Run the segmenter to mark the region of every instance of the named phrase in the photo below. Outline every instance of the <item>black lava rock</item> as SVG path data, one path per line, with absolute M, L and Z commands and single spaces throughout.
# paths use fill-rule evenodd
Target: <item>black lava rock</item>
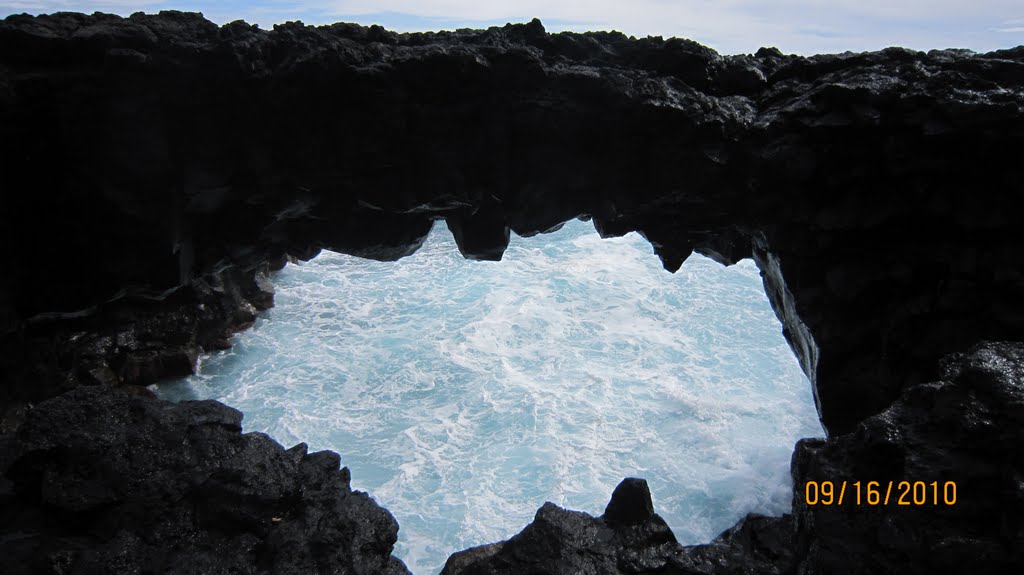
M 242 413 L 213 401 L 172 403 L 99 386 L 79 388 L 34 407 L 16 434 L 0 437 L 3 455 L 0 461 L 0 555 L 4 556 L 5 573 L 177 573 L 188 574 L 239 573 L 367 573 L 408 574 L 402 562 L 391 556 L 399 525 L 365 493 L 350 489 L 348 468 L 339 468 L 339 456 L 332 452 L 307 453 L 305 443 L 287 450 L 262 433 L 241 433 Z
M 610 501 L 606 508 L 603 518 L 607 523 L 631 525 L 639 524 L 649 520 L 654 514 L 654 510 L 650 492 L 646 481 L 639 478 L 626 478 L 614 490 Z

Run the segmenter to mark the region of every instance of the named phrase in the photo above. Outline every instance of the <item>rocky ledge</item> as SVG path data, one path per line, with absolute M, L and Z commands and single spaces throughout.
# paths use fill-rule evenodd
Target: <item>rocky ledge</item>
M 539 21 L 478 31 L 406 34 L 348 24 L 314 27 L 291 22 L 268 32 L 240 21 L 218 27 L 195 13 L 11 16 L 0 22 L 0 234 L 0 431 L 3 437 L 4 552 L 25 569 L 90 572 L 109 559 L 145 570 L 223 557 L 245 569 L 362 572 L 400 568 L 388 558 L 393 522 L 335 476 L 336 489 L 308 469 L 334 457 L 288 452 L 258 436 L 239 435 L 236 424 L 203 424 L 209 405 L 176 407 L 120 391 L 194 369 L 196 355 L 224 346 L 273 300 L 268 275 L 290 258 L 309 259 L 322 248 L 387 261 L 415 252 L 437 220 L 444 220 L 466 258 L 499 260 L 511 236 L 549 232 L 573 217 L 590 218 L 604 238 L 635 231 L 647 238 L 670 272 L 696 251 L 726 265 L 751 256 L 762 270 L 766 292 L 812 387 L 829 440 L 801 442 L 793 458 L 798 503 L 791 518 L 750 518 L 709 546 L 679 550 L 648 509 L 640 485 L 628 482 L 603 518 L 595 519 L 546 506 L 524 535 L 453 558 L 449 571 L 544 570 L 853 573 L 966 568 L 965 561 L 997 571 L 1019 561 L 1020 525 L 1019 354 L 1016 344 L 986 345 L 944 365 L 940 359 L 987 341 L 1019 341 L 1024 330 L 1024 244 L 1017 201 L 1024 191 L 1024 47 L 979 54 L 963 50 L 903 51 L 797 57 L 766 47 L 751 55 L 725 56 L 685 39 L 631 38 L 617 33 L 547 34 Z M 801 481 L 872 481 L 872 475 L 916 481 L 956 481 L 961 490 L 955 506 L 801 507 Z M 638 523 L 621 522 L 615 501 L 641 502 Z M 300 525 L 285 517 L 298 496 L 307 514 Z M 247 463 L 264 465 L 269 477 L 246 475 Z M 147 461 L 145 445 L 167 445 Z

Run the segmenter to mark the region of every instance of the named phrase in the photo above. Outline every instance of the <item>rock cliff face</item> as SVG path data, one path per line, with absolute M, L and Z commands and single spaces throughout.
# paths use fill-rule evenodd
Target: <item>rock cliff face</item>
M 32 405 L 83 385 L 143 384 L 192 369 L 197 354 L 224 345 L 273 299 L 266 275 L 290 257 L 309 258 L 322 248 L 381 260 L 397 259 L 417 249 L 436 220 L 444 220 L 469 259 L 499 259 L 512 232 L 527 236 L 588 216 L 606 237 L 638 230 L 672 272 L 694 251 L 727 264 L 752 256 L 764 272 L 765 289 L 813 386 L 821 419 L 832 437 L 824 444 L 805 442 L 796 448 L 794 476 L 825 479 L 815 468 L 858 475 L 859 434 L 969 417 L 977 391 L 934 393 L 923 383 L 957 378 L 942 371 L 940 359 L 985 340 L 1020 340 L 1024 328 L 1024 265 L 1017 198 L 1024 191 L 1024 47 L 984 54 L 895 50 L 813 57 L 782 56 L 776 49 L 726 57 L 686 40 L 632 39 L 616 33 L 546 34 L 539 21 L 489 30 L 398 35 L 379 28 L 340 24 L 316 28 L 294 23 L 264 31 L 240 22 L 218 27 L 196 14 L 12 16 L 0 22 L 0 430 L 43 435 Z M 944 508 L 907 511 L 937 520 L 935 533 L 898 545 L 876 562 L 843 559 L 842 566 L 869 571 L 895 569 L 894 556 L 913 562 L 929 544 L 960 558 L 983 549 L 992 565 L 1007 565 L 1019 543 L 1020 461 L 1001 454 L 1017 449 L 1014 394 L 997 394 L 985 404 L 986 421 L 1007 421 L 1006 434 L 962 433 L 983 490 L 960 494 L 967 514 L 982 499 L 1007 510 L 998 532 L 986 529 L 986 512 L 944 520 Z M 750 519 L 716 545 L 784 571 L 829 572 L 834 561 L 877 550 L 881 538 L 867 533 L 906 510 L 879 512 L 879 520 L 797 509 L 784 529 L 773 520 Z M 42 489 L 32 463 L 6 462 L 18 496 Z M 889 438 L 908 453 L 931 449 L 938 434 L 911 432 Z M 906 421 L 886 420 L 901 401 L 915 406 Z M 864 461 L 895 461 L 894 447 L 863 455 Z M 542 510 L 550 525 L 588 522 Z M 505 557 L 512 542 L 476 554 Z M 51 401 L 101 401 L 102 392 Z M 917 480 L 910 464 L 888 474 Z M 1007 389 L 1022 385 L 1019 370 L 1008 376 Z

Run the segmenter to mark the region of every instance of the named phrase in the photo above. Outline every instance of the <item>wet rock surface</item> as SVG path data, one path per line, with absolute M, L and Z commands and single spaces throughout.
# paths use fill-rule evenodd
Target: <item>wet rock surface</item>
M 348 470 L 333 451 L 308 453 L 304 443 L 287 450 L 262 433 L 241 433 L 242 413 L 214 401 L 171 403 L 105 387 L 82 387 L 33 407 L 17 434 L 0 437 L 3 449 L 0 461 L 0 547 L 5 573 L 295 573 L 377 573 L 398 575 L 408 573 L 402 562 L 390 556 L 399 528 L 393 517 L 364 493 L 350 489 Z
M 807 481 L 873 480 L 958 481 L 958 505 L 883 509 L 799 505 L 791 518 L 750 517 L 709 545 L 681 549 L 648 505 L 639 484 L 625 484 L 603 519 L 546 506 L 520 536 L 452 558 L 450 572 L 544 572 L 849 573 L 967 570 L 969 561 L 997 573 L 1020 561 L 1019 362 L 1016 344 L 982 347 L 942 365 L 939 359 L 984 341 L 1019 340 L 1024 328 L 1024 243 L 1016 201 L 1024 187 L 1024 46 L 980 55 L 964 50 L 905 51 L 796 57 L 766 47 L 751 55 L 724 56 L 688 40 L 626 37 L 617 33 L 547 34 L 539 21 L 480 31 L 402 34 L 344 23 L 314 28 L 291 22 L 268 32 L 238 21 L 219 27 L 195 14 L 168 12 L 124 18 L 108 15 L 11 16 L 0 22 L 0 213 L 0 432 L 3 444 L 4 550 L 20 570 L 99 572 L 102 562 L 142 569 L 180 563 L 179 572 L 215 572 L 230 560 L 253 572 L 320 569 L 386 573 L 391 523 L 365 502 L 366 520 L 345 506 L 368 500 L 308 469 L 326 456 L 281 455 L 271 441 L 237 434 L 237 424 L 204 424 L 204 414 L 118 391 L 191 370 L 198 354 L 223 347 L 273 301 L 268 276 L 290 257 L 308 259 L 323 249 L 390 261 L 416 251 L 436 221 L 444 219 L 466 258 L 499 260 L 511 236 L 548 232 L 574 216 L 589 217 L 604 237 L 638 231 L 672 272 L 695 251 L 726 265 L 752 256 L 764 274 L 765 290 L 812 385 L 828 440 L 801 442 L 794 456 L 795 491 Z M 290 488 L 309 498 L 300 528 L 275 514 Z M 270 473 L 258 478 L 240 468 L 251 464 Z M 179 505 L 184 493 L 207 506 Z M 303 491 L 307 479 L 326 488 Z
M 538 510 L 533 522 L 511 539 L 489 548 L 478 548 L 464 553 L 479 558 L 456 556 L 450 559 L 442 573 L 448 575 L 515 573 L 632 573 L 657 571 L 665 567 L 671 554 L 679 549 L 676 539 L 662 518 L 653 512 L 650 493 L 645 480 L 627 477 L 616 489 L 604 515 L 597 518 L 585 513 L 563 509 L 549 502 Z

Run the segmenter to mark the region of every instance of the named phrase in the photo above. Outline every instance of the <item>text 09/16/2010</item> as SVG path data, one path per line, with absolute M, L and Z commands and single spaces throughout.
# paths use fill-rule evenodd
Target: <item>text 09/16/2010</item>
M 805 484 L 804 499 L 807 506 L 835 506 L 847 505 L 886 506 L 892 504 L 899 506 L 951 506 L 957 503 L 957 484 L 953 481 L 938 482 L 911 481 L 861 481 L 851 482 L 845 480 L 841 482 L 825 481 L 809 481 Z

